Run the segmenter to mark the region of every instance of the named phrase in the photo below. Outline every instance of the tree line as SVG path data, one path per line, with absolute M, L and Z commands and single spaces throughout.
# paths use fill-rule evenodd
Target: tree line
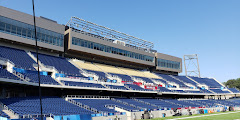
M 238 88 L 236 89 L 240 90 L 240 78 L 236 78 L 238 79 L 231 79 L 226 82 L 222 83 L 229 88 Z

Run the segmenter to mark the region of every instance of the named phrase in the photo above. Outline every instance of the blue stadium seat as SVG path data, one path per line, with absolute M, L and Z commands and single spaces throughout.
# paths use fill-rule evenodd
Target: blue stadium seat
M 50 113 L 54 115 L 72 115 L 91 114 L 94 113 L 90 111 L 79 107 L 73 104 L 68 102 L 61 98 L 53 97 L 43 97 L 42 100 L 43 110 L 43 114 L 50 114 Z M 20 115 L 29 115 L 27 114 L 33 115 L 40 114 L 40 102 L 38 97 L 25 97 L 23 98 L 16 98 L 0 99 L 1 102 L 6 105 L 16 113 Z
M 5 69 L 0 68 L 0 78 L 4 78 L 16 80 L 22 80 L 11 73 L 9 72 Z
M 126 87 L 122 86 L 110 85 L 105 85 L 111 89 L 115 89 L 124 90 L 128 90 Z
M 40 83 L 43 84 L 47 84 L 60 85 L 57 81 L 54 80 L 51 76 L 47 75 L 48 76 L 42 75 L 40 75 Z M 34 73 L 20 73 L 22 74 L 26 77 L 30 79 L 30 81 L 28 82 L 38 83 L 38 74 Z
M 59 57 L 51 56 L 49 55 L 39 54 L 39 60 L 45 65 L 51 66 L 55 67 L 58 71 L 59 72 L 67 75 L 80 76 L 84 77 L 79 71 L 79 69 L 70 63 L 67 59 Z M 36 56 L 36 53 L 33 53 L 34 56 Z
M 95 75 L 99 76 L 98 80 L 107 80 L 109 78 L 107 78 L 105 73 L 100 71 L 86 70 L 85 68 L 85 71 L 91 72 L 97 74 Z
M 100 84 L 89 83 L 81 82 L 65 81 L 60 81 L 62 82 L 66 85 L 71 86 L 75 86 L 84 87 L 88 87 L 101 88 L 106 88 Z
M 35 70 L 35 68 L 33 66 L 34 63 L 36 63 L 25 51 L 13 48 L 6 47 L 0 46 L 0 57 L 7 59 L 8 59 L 14 63 L 15 64 L 15 68 L 16 67 L 28 70 Z
M 197 86 L 197 83 L 196 83 L 185 76 L 173 76 L 187 83 L 189 83 L 193 85 Z
M 129 103 L 127 104 L 132 104 L 139 107 L 146 109 L 159 109 L 157 107 L 153 106 L 140 102 L 133 99 L 120 98 L 116 98 L 116 99 L 121 101 L 124 102 Z
M 133 76 L 133 77 L 142 79 L 144 81 L 147 83 L 155 83 L 150 79 L 145 77 Z
M 125 84 L 126 87 L 128 87 L 133 90 L 146 91 L 151 91 L 153 90 L 145 89 L 137 85 L 131 84 Z
M 240 93 L 240 91 L 235 88 L 227 88 L 234 93 Z
M 124 81 L 133 82 L 133 81 L 130 76 L 126 75 L 113 73 L 110 73 L 108 74 L 115 75 L 121 78 L 123 82 Z
M 167 80 L 168 81 L 173 82 L 179 84 L 180 87 L 189 87 L 187 86 L 182 82 L 173 78 L 168 75 L 160 74 L 156 74 L 163 78 Z
M 219 88 L 224 86 L 221 85 L 213 79 L 207 78 L 191 77 L 193 79 L 197 82 L 200 83 L 205 84 L 211 88 Z
M 110 109 L 104 106 L 108 105 L 112 105 L 116 106 L 115 105 L 120 108 L 127 110 L 128 111 L 137 110 L 139 109 L 126 105 L 125 105 L 121 103 L 113 101 L 109 99 L 72 99 L 80 103 L 90 106 L 92 108 L 94 108 L 98 110 L 99 111 L 113 113 L 118 112 L 113 109 Z
M 228 91 L 223 91 L 220 89 L 209 89 L 212 91 L 216 93 L 231 93 Z

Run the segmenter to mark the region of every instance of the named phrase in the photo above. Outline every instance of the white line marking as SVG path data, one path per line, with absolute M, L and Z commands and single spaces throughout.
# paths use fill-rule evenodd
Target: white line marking
M 166 120 L 176 120 L 183 119 L 194 118 L 203 117 L 210 116 L 221 115 L 225 114 L 236 113 L 240 112 L 240 111 L 235 111 L 237 112 L 231 112 L 223 113 L 215 114 L 205 115 L 197 116 L 185 117 L 181 118 L 169 119 Z

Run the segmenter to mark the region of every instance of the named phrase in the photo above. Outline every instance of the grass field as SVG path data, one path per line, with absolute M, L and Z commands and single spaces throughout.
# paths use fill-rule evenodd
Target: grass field
M 230 112 L 220 112 L 216 113 L 202 114 L 197 114 L 190 116 L 186 116 L 170 117 L 162 118 L 150 119 L 153 120 L 240 120 L 240 111 L 232 111 Z

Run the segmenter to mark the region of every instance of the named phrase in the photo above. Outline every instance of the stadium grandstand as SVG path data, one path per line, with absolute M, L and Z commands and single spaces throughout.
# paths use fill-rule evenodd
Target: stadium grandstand
M 44 118 L 59 120 L 65 119 L 88 120 L 108 120 L 112 119 L 125 120 L 132 120 L 151 117 L 156 118 L 176 115 L 176 111 L 189 112 L 196 114 L 207 111 L 222 111 L 226 107 L 236 110 L 240 110 L 240 101 L 230 99 L 240 96 L 239 90 L 232 88 L 228 88 L 214 78 L 203 78 L 192 76 L 181 76 L 178 74 L 182 72 L 182 59 L 177 57 L 157 52 L 154 48 L 154 43 L 90 22 L 73 16 L 65 25 L 60 25 L 55 21 L 42 17 L 36 17 L 37 37 L 39 52 L 38 56 L 39 60 L 40 80 L 42 95 L 42 110 Z M 37 118 L 41 116 L 40 107 L 41 107 L 38 95 L 38 75 L 37 54 L 35 48 L 35 40 L 33 16 L 28 14 L 4 7 L 0 5 L 0 111 L 0 116 L 10 119 Z

